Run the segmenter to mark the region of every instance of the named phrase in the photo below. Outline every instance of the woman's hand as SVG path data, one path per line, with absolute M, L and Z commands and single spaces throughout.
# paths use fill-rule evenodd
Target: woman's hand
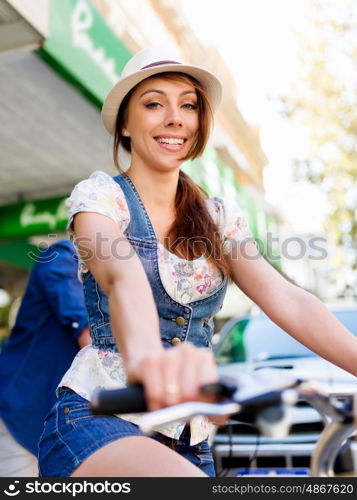
M 163 407 L 177 404 L 185 401 L 202 400 L 206 401 L 211 398 L 200 395 L 200 387 L 205 384 L 216 382 L 218 378 L 216 363 L 212 351 L 206 348 L 197 348 L 188 341 L 170 348 L 161 350 L 151 353 L 147 353 L 140 358 L 126 362 L 127 375 L 129 384 L 139 383 L 143 384 L 149 411 L 153 411 Z

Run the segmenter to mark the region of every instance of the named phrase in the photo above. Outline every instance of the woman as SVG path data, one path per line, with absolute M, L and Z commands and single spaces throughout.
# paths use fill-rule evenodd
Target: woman
M 216 366 L 209 347 L 212 334 L 212 317 L 221 307 L 229 277 L 276 322 L 300 341 L 326 358 L 353 373 L 357 372 L 357 340 L 327 310 L 317 298 L 286 281 L 258 254 L 240 209 L 219 198 L 205 199 L 203 193 L 180 169 L 183 160 L 201 155 L 208 138 L 211 122 L 211 111 L 219 102 L 222 88 L 215 76 L 201 68 L 182 64 L 166 50 L 150 48 L 137 53 L 126 65 L 122 77 L 109 94 L 103 107 L 102 118 L 107 129 L 114 137 L 114 161 L 120 172 L 120 147 L 130 153 L 131 161 L 128 171 L 113 178 L 102 172 L 96 172 L 76 186 L 69 200 L 70 218 L 69 228 L 82 260 L 79 271 L 83 283 L 93 344 L 81 350 L 59 385 L 59 400 L 47 418 L 40 446 L 40 471 L 43 476 L 214 476 L 212 456 L 207 441 L 209 427 L 206 418 L 197 417 L 187 426 L 183 421 L 161 428 L 151 437 L 142 436 L 136 425 L 141 415 L 91 416 L 88 403 L 97 387 L 113 388 L 140 381 L 143 385 L 150 410 L 199 397 L 199 386 L 217 380 Z M 244 239 L 244 252 L 239 251 Z

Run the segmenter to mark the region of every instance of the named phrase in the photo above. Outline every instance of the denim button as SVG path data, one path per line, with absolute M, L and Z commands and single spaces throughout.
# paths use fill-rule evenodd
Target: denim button
M 171 341 L 171 342 L 173 345 L 177 345 L 177 344 L 181 343 L 181 341 L 178 337 L 174 337 Z
M 180 326 L 183 326 L 185 323 L 185 318 L 181 316 L 177 316 L 179 317 L 176 317 L 176 324 Z

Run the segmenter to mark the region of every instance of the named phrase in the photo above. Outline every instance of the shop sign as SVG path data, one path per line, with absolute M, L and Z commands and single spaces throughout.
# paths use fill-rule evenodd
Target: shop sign
M 121 71 L 131 54 L 121 40 L 115 35 L 102 17 L 89 0 L 50 0 L 50 37 L 45 43 L 43 49 L 100 101 L 102 102 L 114 83 L 119 79 Z
M 50 199 L 25 202 L 4 206 L 0 208 L 0 238 L 3 239 L 15 237 L 29 236 L 39 234 L 50 234 L 65 230 L 68 219 L 68 211 L 65 203 L 66 197 L 59 197 Z

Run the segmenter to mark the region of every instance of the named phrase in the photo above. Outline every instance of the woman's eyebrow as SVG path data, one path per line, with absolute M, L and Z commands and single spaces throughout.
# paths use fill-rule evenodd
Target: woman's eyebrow
M 166 94 L 164 91 L 157 89 L 149 89 L 145 91 L 140 95 L 140 99 L 141 98 L 148 93 L 158 93 L 163 95 L 167 95 Z M 196 92 L 193 90 L 187 90 L 182 92 L 181 91 L 180 95 L 192 94 L 196 95 Z

